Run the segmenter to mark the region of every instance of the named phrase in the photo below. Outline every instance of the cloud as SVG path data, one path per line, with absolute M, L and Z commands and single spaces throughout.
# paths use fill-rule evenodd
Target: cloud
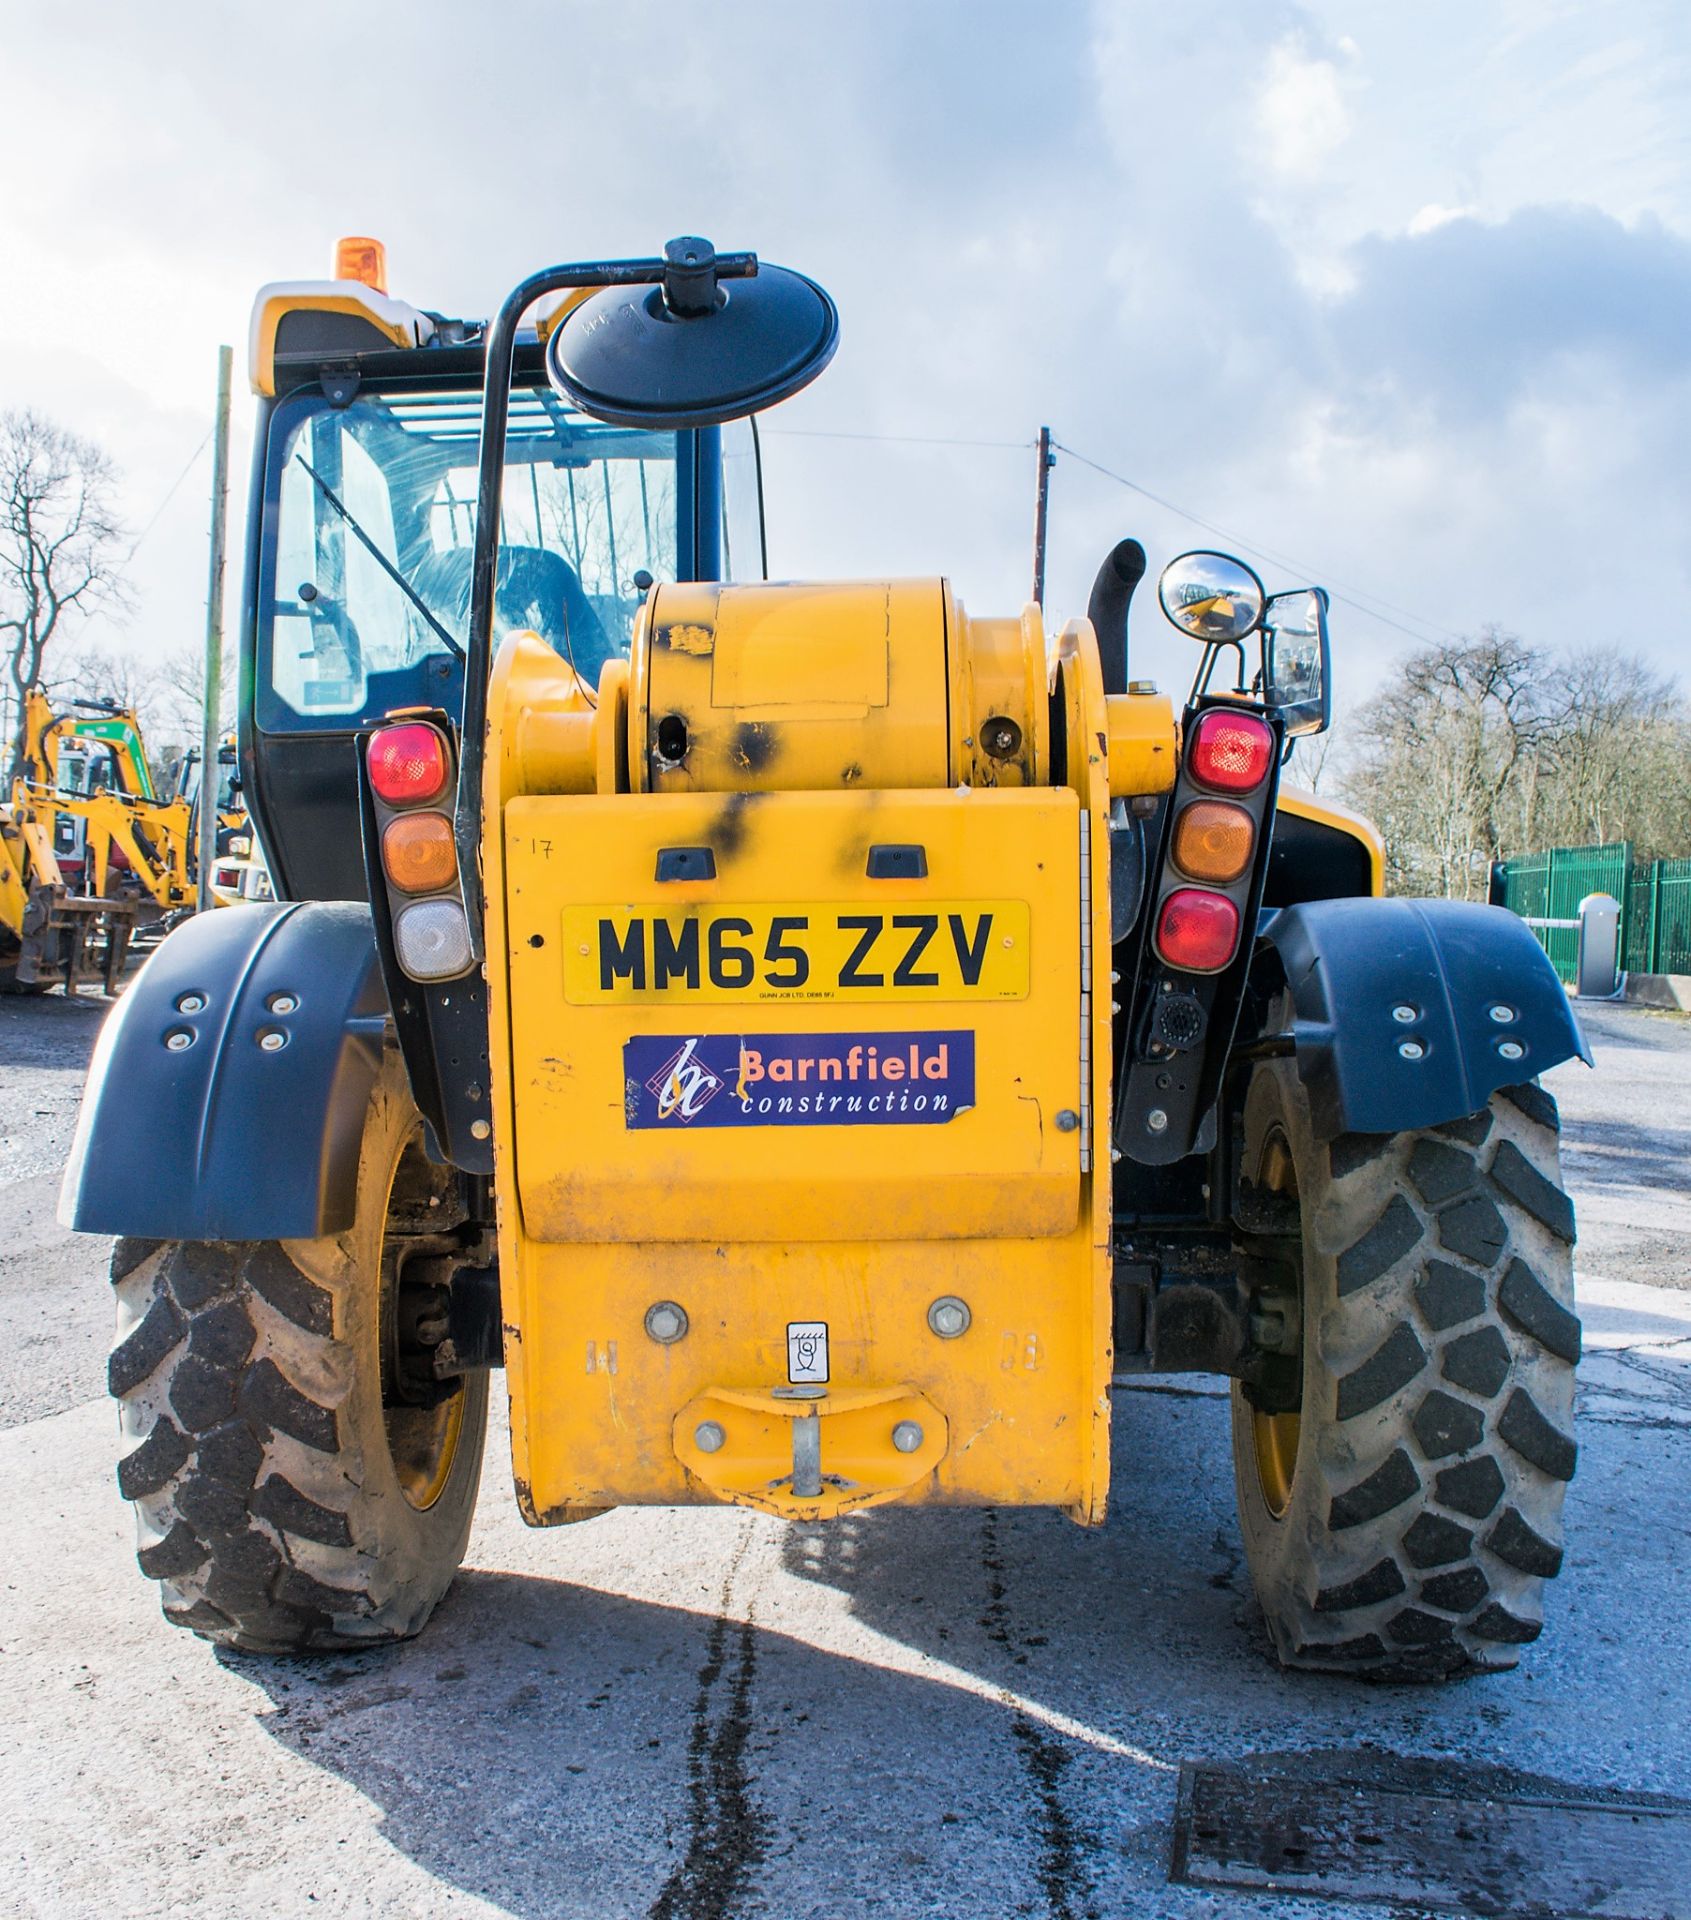
M 1351 132 L 1351 118 L 1338 65 L 1331 59 L 1309 56 L 1299 36 L 1281 40 L 1272 47 L 1256 101 L 1255 122 L 1262 137 L 1264 158 L 1275 171 L 1301 183 L 1319 181 Z

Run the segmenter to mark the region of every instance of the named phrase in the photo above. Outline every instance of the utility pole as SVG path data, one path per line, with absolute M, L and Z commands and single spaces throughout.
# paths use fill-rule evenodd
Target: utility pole
M 216 856 L 219 819 L 219 757 L 221 737 L 220 699 L 222 670 L 223 611 L 228 499 L 228 467 L 233 353 L 230 345 L 220 347 L 212 490 L 211 535 L 204 668 L 205 680 L 199 796 L 198 873 L 197 911 L 205 911 L 214 905 L 211 882 Z
M 1042 425 L 1038 438 L 1038 462 L 1034 540 L 1034 554 L 1032 600 L 1043 608 L 1045 593 L 1049 476 L 1055 461 L 1050 427 Z

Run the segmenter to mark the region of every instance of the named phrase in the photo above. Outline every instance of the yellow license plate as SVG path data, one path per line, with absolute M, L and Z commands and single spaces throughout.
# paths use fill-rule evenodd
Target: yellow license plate
M 581 905 L 564 910 L 565 998 L 573 1004 L 687 1001 L 797 1002 L 1010 1000 L 1027 997 L 1029 980 L 1029 911 L 1026 901 L 922 901 L 872 907 L 860 902 L 674 908 L 666 912 L 649 905 Z

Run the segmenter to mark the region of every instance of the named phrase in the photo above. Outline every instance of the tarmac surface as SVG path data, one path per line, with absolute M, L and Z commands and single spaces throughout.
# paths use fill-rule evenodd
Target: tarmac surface
M 1222 1388 L 1197 1377 L 1148 1381 L 1117 1393 L 1113 1514 L 1095 1533 L 1048 1514 L 881 1511 L 820 1527 L 792 1527 L 740 1510 L 624 1511 L 548 1533 L 521 1526 L 496 1432 L 465 1570 L 422 1638 L 392 1650 L 306 1662 L 225 1656 L 161 1621 L 114 1480 L 117 1417 L 102 1388 L 111 1317 L 104 1242 L 69 1236 L 53 1222 L 57 1182 L 101 1005 L 0 1000 L 0 1505 L 0 1913 L 35 1916 L 618 1916 L 718 1920 L 731 1916 L 1259 1916 L 1266 1920 L 1458 1911 L 1436 1887 L 1379 1892 L 1371 1902 L 1169 1884 L 1171 1837 L 1182 1765 L 1242 1762 L 1254 1779 L 1373 1769 L 1404 1782 L 1512 1782 L 1541 1802 L 1573 1789 L 1581 1811 L 1551 1809 L 1475 1911 L 1543 1913 L 1542 1888 L 1581 1887 L 1577 1912 L 1691 1915 L 1691 1871 L 1646 1905 L 1604 1866 L 1602 1819 L 1691 1830 L 1679 1808 L 1638 1811 L 1643 1795 L 1691 1796 L 1691 1020 L 1624 1007 L 1580 1008 L 1600 1071 L 1569 1064 L 1548 1077 L 1563 1107 L 1565 1165 L 1581 1213 L 1581 1463 L 1567 1506 L 1568 1565 L 1549 1593 L 1547 1630 L 1513 1673 L 1428 1692 L 1278 1671 L 1241 1567 Z

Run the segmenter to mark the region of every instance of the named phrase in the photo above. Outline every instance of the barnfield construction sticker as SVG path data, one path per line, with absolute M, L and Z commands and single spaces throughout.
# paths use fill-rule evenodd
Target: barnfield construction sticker
M 919 1032 L 776 1035 L 649 1035 L 632 1038 L 624 1045 L 625 1117 L 628 1128 L 942 1124 L 975 1103 L 975 1034 L 967 1029 Z

